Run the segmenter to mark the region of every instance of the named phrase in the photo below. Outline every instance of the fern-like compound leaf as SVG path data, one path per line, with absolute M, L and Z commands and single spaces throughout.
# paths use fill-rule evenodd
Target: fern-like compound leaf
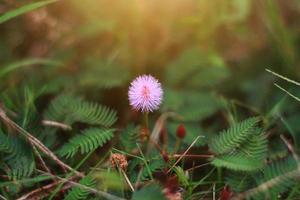
M 64 145 L 59 151 L 59 155 L 63 157 L 68 157 L 66 158 L 73 157 L 80 150 L 81 154 L 85 154 L 95 150 L 99 147 L 101 147 L 106 143 L 112 139 L 114 135 L 113 136 L 114 129 L 94 128 L 90 128 L 83 131 L 82 134 L 74 136 L 74 137 L 69 140 L 69 142 Z
M 247 140 L 248 136 L 255 133 L 256 126 L 259 121 L 258 118 L 250 118 L 248 119 L 243 121 L 243 122 L 235 124 L 227 130 L 220 133 L 220 135 L 212 139 L 210 145 L 209 145 L 212 152 L 216 154 L 222 154 L 227 153 L 241 146 L 242 143 L 246 140 Z
M 35 162 L 32 151 L 31 151 L 29 146 L 22 139 L 6 135 L 0 130 L 0 152 L 4 153 L 4 157 L 5 165 L 4 170 L 7 174 L 9 179 L 13 180 L 17 180 L 21 179 L 25 177 L 29 177 L 33 172 L 35 168 Z M 23 150 L 26 149 L 26 151 Z
M 85 177 L 79 181 L 79 184 L 83 186 L 81 188 L 78 184 L 78 186 L 74 186 L 67 195 L 64 199 L 65 200 L 83 200 L 87 199 L 87 198 L 90 193 L 90 191 L 85 187 L 89 187 L 92 188 L 96 185 L 96 181 L 90 176 L 87 176 Z
M 9 153 L 13 153 L 15 148 L 13 140 L 8 136 L 5 135 L 1 130 L 0 128 L 0 152 Z
M 49 107 L 45 113 L 44 116 L 45 119 L 50 120 L 62 122 L 70 125 L 75 122 L 81 122 L 93 125 L 101 125 L 107 127 L 111 126 L 115 123 L 117 119 L 117 115 L 115 111 L 105 106 L 101 105 L 97 103 L 89 102 L 85 101 L 80 98 L 69 95 L 60 95 L 52 101 Z
M 116 112 L 105 106 L 100 105 L 100 104 L 88 102 L 82 102 L 77 104 L 73 104 L 71 110 L 73 111 L 74 119 L 74 120 L 94 125 L 102 125 L 108 127 L 112 125 L 116 122 L 117 118 L 116 116 Z
M 7 172 L 9 179 L 14 180 L 19 180 L 25 177 L 29 177 L 33 172 L 35 168 L 35 163 L 34 158 L 32 154 L 29 154 L 29 155 L 21 157 L 11 159 L 7 161 L 9 168 L 7 171 Z
M 150 178 L 150 174 L 149 173 L 153 174 L 154 173 L 158 171 L 163 169 L 165 167 L 164 163 L 165 164 L 163 160 L 159 159 L 158 160 L 154 160 L 149 163 L 148 168 L 146 167 L 145 166 L 142 172 L 141 179 L 142 180 L 144 181 L 149 179 Z
M 293 157 L 290 156 L 286 158 L 281 160 L 275 161 L 264 168 L 263 167 L 262 172 L 255 176 L 258 187 L 268 182 L 272 185 L 271 186 L 270 188 L 262 192 L 255 195 L 255 199 L 267 199 L 265 198 L 273 199 L 277 199 L 279 194 L 285 192 L 289 188 L 298 182 L 294 179 L 297 177 L 293 176 L 288 176 L 286 175 L 290 173 L 297 170 L 297 163 Z
M 121 132 L 120 137 L 120 142 L 123 148 L 128 152 L 130 152 L 137 147 L 136 144 L 137 143 L 139 142 L 139 136 L 140 128 L 139 126 L 135 126 L 132 124 L 130 124 Z
M 245 191 L 249 188 L 255 187 L 254 186 L 255 182 L 254 181 L 253 174 L 249 173 L 241 172 L 229 172 L 225 179 L 226 184 L 228 184 L 232 191 L 237 192 L 241 192 Z
M 244 156 L 255 159 L 258 162 L 263 162 L 267 155 L 268 146 L 267 141 L 268 143 L 266 136 L 260 129 L 256 129 L 256 133 L 255 133 L 250 137 L 246 139 L 246 140 L 236 151 L 240 152 L 246 155 Z
M 166 200 L 166 198 L 163 194 L 162 192 L 162 188 L 160 186 L 151 184 L 153 185 L 149 185 L 135 192 L 134 193 L 131 199 L 132 200 L 142 200 L 140 199 L 147 200 L 154 200 L 152 199 L 159 200 Z
M 258 162 L 254 159 L 253 158 L 245 157 L 245 154 L 239 153 L 233 153 L 235 154 L 222 155 L 217 157 L 212 160 L 212 164 L 216 166 L 217 167 L 224 167 L 232 170 L 239 171 L 253 171 L 259 169 L 263 167 L 263 163 L 259 162 Z
M 259 169 L 263 167 L 267 153 L 268 148 L 267 145 L 267 140 L 265 134 L 259 129 L 255 129 L 253 135 L 248 136 L 244 142 L 240 144 L 240 146 L 230 152 L 231 153 L 217 155 L 217 156 L 213 158 L 212 164 L 218 167 L 223 167 L 234 170 L 239 171 L 251 171 Z

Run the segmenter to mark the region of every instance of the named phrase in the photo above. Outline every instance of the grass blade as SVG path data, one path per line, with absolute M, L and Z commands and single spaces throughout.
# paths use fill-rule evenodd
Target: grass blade
M 9 20 L 18 16 L 36 9 L 47 5 L 51 3 L 53 3 L 57 1 L 58 0 L 49 0 L 45 1 L 42 1 L 29 4 L 23 6 L 14 10 L 10 11 L 7 12 L 0 16 L 0 24 L 1 24 Z
M 26 59 L 21 61 L 15 62 L 3 67 L 2 68 L 0 71 L 0 77 L 2 77 L 15 70 L 22 67 L 34 65 L 39 64 L 53 66 L 63 65 L 61 63 L 54 60 L 45 59 L 35 58 L 29 58 L 31 59 Z

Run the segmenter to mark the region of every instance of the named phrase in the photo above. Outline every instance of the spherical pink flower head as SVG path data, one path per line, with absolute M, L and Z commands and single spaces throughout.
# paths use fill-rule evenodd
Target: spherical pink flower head
M 150 75 L 143 75 L 138 77 L 134 80 L 131 83 L 128 94 L 129 98 L 130 105 L 136 110 L 140 110 L 143 112 L 151 112 L 158 109 L 162 101 L 163 95 L 163 91 L 160 84 L 157 79 Z

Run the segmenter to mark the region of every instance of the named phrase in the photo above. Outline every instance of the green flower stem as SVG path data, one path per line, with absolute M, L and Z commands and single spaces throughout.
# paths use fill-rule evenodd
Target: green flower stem
M 65 182 L 63 182 L 57 186 L 54 191 L 53 191 L 48 199 L 48 200 L 52 200 L 61 189 L 63 186 Z M 95 152 L 93 151 L 90 152 L 78 163 L 74 169 L 76 170 L 82 166 L 85 162 L 92 154 L 93 153 Z M 66 179 L 68 179 L 76 173 L 73 172 L 69 172 L 71 173 L 67 174 Z
M 147 110 L 144 114 L 144 127 L 146 130 L 147 138 L 149 135 L 149 113 Z
M 174 150 L 174 154 L 175 154 L 180 150 L 181 142 L 182 144 L 182 139 L 178 137 L 176 137 L 176 141 Z

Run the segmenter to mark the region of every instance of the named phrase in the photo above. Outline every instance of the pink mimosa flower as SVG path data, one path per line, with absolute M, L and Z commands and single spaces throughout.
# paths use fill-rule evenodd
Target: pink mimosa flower
M 163 91 L 160 84 L 157 79 L 150 75 L 143 75 L 138 77 L 134 80 L 131 83 L 128 94 L 130 105 L 136 110 L 140 110 L 143 112 L 151 112 L 158 109 L 162 101 L 163 97 Z

